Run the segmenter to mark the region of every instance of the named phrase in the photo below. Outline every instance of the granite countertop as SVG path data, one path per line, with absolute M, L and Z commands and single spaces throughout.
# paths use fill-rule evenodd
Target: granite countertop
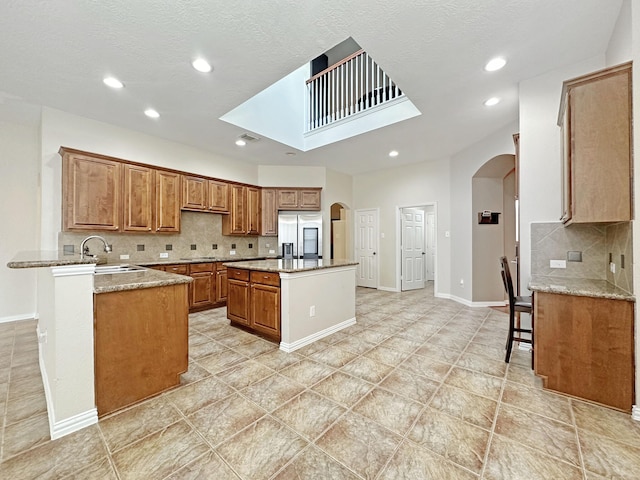
M 89 264 L 103 263 L 107 260 L 104 255 L 97 258 L 92 257 L 81 259 L 79 254 L 71 255 L 65 255 L 59 251 L 25 251 L 17 253 L 7 265 L 10 268 L 31 268 L 46 267 Z
M 555 277 L 538 275 L 540 276 L 532 276 L 528 286 L 529 290 L 540 292 L 592 297 L 631 301 L 635 301 L 635 296 L 605 280 Z
M 205 263 L 214 262 L 235 262 L 253 260 L 262 260 L 270 258 L 265 256 L 249 256 L 251 257 L 243 256 L 232 255 L 228 256 L 215 256 L 183 258 L 173 259 L 168 259 L 148 258 L 131 261 L 131 263 L 142 266 L 178 264 Z
M 324 259 L 310 260 L 284 259 L 268 259 L 264 260 L 246 261 L 230 263 L 225 263 L 225 266 L 229 267 L 249 270 L 274 272 L 283 273 L 291 273 L 348 266 L 356 266 L 358 262 L 347 260 Z
M 177 284 L 191 283 L 192 277 L 181 275 L 146 268 L 140 271 L 134 271 L 125 273 L 105 274 L 94 275 L 94 293 L 98 294 L 112 292 L 167 286 Z

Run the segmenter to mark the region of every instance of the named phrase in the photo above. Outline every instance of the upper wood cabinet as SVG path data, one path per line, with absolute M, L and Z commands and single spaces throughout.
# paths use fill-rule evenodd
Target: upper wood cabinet
M 123 223 L 123 231 L 134 232 L 150 232 L 152 228 L 153 202 L 153 194 L 154 186 L 153 171 L 151 168 L 135 165 L 123 164 L 123 210 L 124 214 Z
M 61 148 L 60 153 L 62 157 L 63 230 L 119 231 L 121 224 L 121 163 L 102 158 L 94 157 L 73 150 Z
M 261 223 L 261 229 L 260 234 L 264 236 L 277 236 L 278 232 L 278 213 L 276 201 L 277 199 L 277 189 L 271 188 L 262 188 Z
M 247 187 L 247 229 L 246 233 L 249 235 L 260 235 L 261 215 L 261 193 L 259 188 L 253 187 Z
M 158 170 L 154 172 L 155 180 L 155 196 L 154 227 L 156 232 L 180 232 L 180 211 L 181 175 L 177 173 Z
M 225 235 L 258 235 L 260 230 L 261 200 L 260 188 L 239 185 L 230 185 L 230 215 L 222 217 L 222 233 Z
M 228 183 L 195 176 L 183 175 L 182 209 L 186 210 L 203 211 L 208 211 L 218 213 L 229 213 L 229 185 Z
M 567 224 L 630 221 L 632 217 L 631 121 L 631 63 L 627 63 L 564 82 L 558 125 L 562 128 L 563 174 L 563 212 L 561 220 Z
M 277 210 L 321 210 L 321 188 L 281 188 L 277 190 Z

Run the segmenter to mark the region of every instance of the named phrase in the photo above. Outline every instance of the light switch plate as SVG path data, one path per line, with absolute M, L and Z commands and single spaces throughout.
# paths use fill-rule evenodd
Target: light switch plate
M 130 258 L 129 254 L 122 254 L 118 257 L 122 260 L 128 260 Z
M 275 250 L 269 250 L 269 254 L 275 254 Z
M 161 254 L 160 252 L 160 258 L 168 258 L 169 256 L 170 255 L 166 252 L 162 252 Z
M 566 260 L 550 260 L 550 268 L 559 268 L 563 269 L 566 268 Z
M 230 255 L 235 255 L 236 253 L 236 251 L 234 250 L 230 250 Z

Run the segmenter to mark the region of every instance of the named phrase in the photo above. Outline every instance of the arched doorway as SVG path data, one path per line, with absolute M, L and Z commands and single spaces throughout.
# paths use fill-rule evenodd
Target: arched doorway
M 351 238 L 351 229 L 348 227 L 349 223 L 350 211 L 346 205 L 337 202 L 331 205 L 331 226 L 330 259 L 350 259 L 351 255 L 349 246 Z

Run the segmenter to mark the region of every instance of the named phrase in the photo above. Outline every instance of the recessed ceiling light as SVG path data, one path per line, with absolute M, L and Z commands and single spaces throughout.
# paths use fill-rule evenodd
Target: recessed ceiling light
M 488 99 L 484 102 L 485 107 L 486 106 L 493 106 L 499 103 L 500 102 L 500 98 L 496 97 L 492 97 Z
M 201 58 L 196 58 L 192 63 L 193 68 L 200 72 L 204 73 L 208 73 L 212 71 L 212 67 L 211 66 L 205 59 Z
M 155 110 L 150 108 L 148 110 L 147 108 L 144 112 L 145 115 L 151 118 L 159 118 L 160 114 Z
M 235 144 L 238 146 L 244 146 L 246 145 L 246 141 L 242 140 L 243 139 L 239 139 L 235 141 Z
M 505 59 L 500 57 L 498 57 L 491 59 L 485 66 L 485 70 L 491 72 L 496 71 L 502 68 L 506 65 L 506 61 Z
M 390 156 L 388 157 L 397 157 L 399 154 L 399 152 L 395 150 L 391 150 L 393 151 L 390 151 L 388 155 Z
M 124 87 L 124 84 L 116 78 L 114 77 L 106 77 L 103 79 L 103 83 L 108 86 L 112 88 L 119 89 Z

